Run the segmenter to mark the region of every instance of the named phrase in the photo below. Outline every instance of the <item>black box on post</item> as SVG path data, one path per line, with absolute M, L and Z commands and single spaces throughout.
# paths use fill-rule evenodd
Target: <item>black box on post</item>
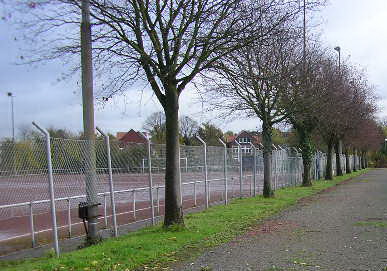
M 78 206 L 78 212 L 79 218 L 83 219 L 87 219 L 88 217 L 88 203 L 86 202 L 80 202 Z

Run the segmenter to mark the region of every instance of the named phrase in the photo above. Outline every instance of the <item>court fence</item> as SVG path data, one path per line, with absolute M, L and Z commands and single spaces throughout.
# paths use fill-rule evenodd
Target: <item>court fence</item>
M 166 160 L 166 145 L 154 144 L 148 140 L 147 144 L 131 143 L 123 144 L 115 139 L 111 139 L 99 129 L 101 136 L 94 142 L 84 140 L 51 138 L 46 130 L 35 124 L 44 137 L 20 142 L 6 141 L 0 142 L 0 243 L 10 243 L 19 238 L 29 239 L 33 248 L 43 242 L 53 242 L 55 250 L 59 254 L 58 240 L 83 235 L 82 220 L 78 218 L 78 205 L 82 202 L 96 201 L 101 204 L 99 221 L 101 228 L 111 229 L 114 236 L 118 236 L 118 226 L 149 220 L 153 223 L 164 213 L 164 179 Z M 226 144 L 220 140 L 221 146 L 209 146 L 199 137 L 202 146 L 180 146 L 179 172 L 181 187 L 181 201 L 185 210 L 198 207 L 206 208 L 212 204 L 227 204 L 230 199 L 254 196 L 262 193 L 264 169 L 262 149 L 251 144 L 248 152 L 240 145 L 236 148 L 227 148 Z M 303 167 L 302 158 L 298 149 L 274 146 L 271 157 L 272 179 L 272 186 L 274 190 L 284 187 L 301 185 L 302 181 Z M 321 179 L 325 174 L 327 155 L 318 151 L 314 156 L 311 171 L 313 179 Z M 359 169 L 360 162 L 357 156 L 350 156 L 351 167 Z M 336 172 L 335 154 L 332 158 L 333 172 Z M 345 156 L 341 155 L 343 169 L 345 173 Z M 90 195 L 96 195 L 93 200 Z

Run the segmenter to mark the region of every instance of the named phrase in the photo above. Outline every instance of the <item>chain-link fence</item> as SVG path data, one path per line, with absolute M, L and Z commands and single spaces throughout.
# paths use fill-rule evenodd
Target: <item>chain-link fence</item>
M 12 244 L 15 239 L 20 238 L 31 241 L 33 246 L 51 239 L 52 230 L 50 211 L 51 207 L 49 181 L 52 176 L 57 227 L 59 238 L 73 237 L 84 233 L 82 221 L 78 216 L 78 204 L 85 201 L 100 203 L 100 228 L 109 228 L 149 219 L 164 214 L 165 198 L 165 188 L 166 150 L 165 145 L 128 143 L 124 144 L 116 140 L 107 141 L 103 136 L 94 142 L 83 140 L 51 138 L 51 168 L 47 158 L 46 141 L 40 138 L 21 142 L 5 141 L 0 143 L 0 242 Z M 181 146 L 179 151 L 181 190 L 181 196 L 184 209 L 226 202 L 231 198 L 251 196 L 262 193 L 264 174 L 263 151 L 253 146 L 249 148 L 228 148 L 221 146 Z M 301 155 L 295 148 L 280 148 L 273 150 L 271 157 L 273 189 L 298 185 L 302 182 L 303 167 Z M 315 180 L 325 176 L 326 154 L 319 152 L 314 155 L 311 172 Z M 359 166 L 359 160 L 355 155 L 349 158 L 351 167 Z M 346 165 L 345 156 L 341 156 L 344 171 Z M 335 172 L 335 155 L 332 159 L 333 171 Z

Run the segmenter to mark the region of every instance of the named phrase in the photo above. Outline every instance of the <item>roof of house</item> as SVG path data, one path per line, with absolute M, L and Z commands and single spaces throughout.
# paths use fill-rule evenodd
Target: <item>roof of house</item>
M 145 139 L 146 134 L 140 132 L 132 129 L 126 133 L 120 132 L 117 133 L 117 137 L 120 142 L 127 143 L 147 143 L 146 137 Z
M 127 132 L 117 132 L 116 137 L 119 141 L 123 136 L 127 134 Z
M 237 143 L 234 142 L 240 137 L 244 137 L 248 136 L 248 137 L 252 138 L 252 142 L 251 143 L 255 144 L 259 144 L 261 141 L 261 137 L 260 133 L 256 132 L 250 132 L 242 130 L 238 135 L 234 136 L 230 136 L 226 138 L 227 143 L 232 145 Z
M 226 143 L 228 143 L 233 142 L 236 138 L 236 136 L 235 135 L 232 135 L 228 136 L 224 139 L 226 139 Z

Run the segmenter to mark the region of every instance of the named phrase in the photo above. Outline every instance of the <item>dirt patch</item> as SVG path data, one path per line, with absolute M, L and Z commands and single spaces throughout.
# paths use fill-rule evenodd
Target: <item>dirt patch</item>
M 261 234 L 271 234 L 284 231 L 289 232 L 300 226 L 296 223 L 292 221 L 269 220 L 261 224 L 250 227 L 248 231 L 246 232 L 244 236 L 247 237 L 253 236 Z
M 354 179 L 352 178 L 349 179 L 344 181 L 343 181 L 325 189 L 317 192 L 316 194 L 306 197 L 302 198 L 297 201 L 297 203 L 302 205 L 311 203 L 319 199 L 320 199 L 321 195 L 336 190 L 338 186 L 346 184 Z

